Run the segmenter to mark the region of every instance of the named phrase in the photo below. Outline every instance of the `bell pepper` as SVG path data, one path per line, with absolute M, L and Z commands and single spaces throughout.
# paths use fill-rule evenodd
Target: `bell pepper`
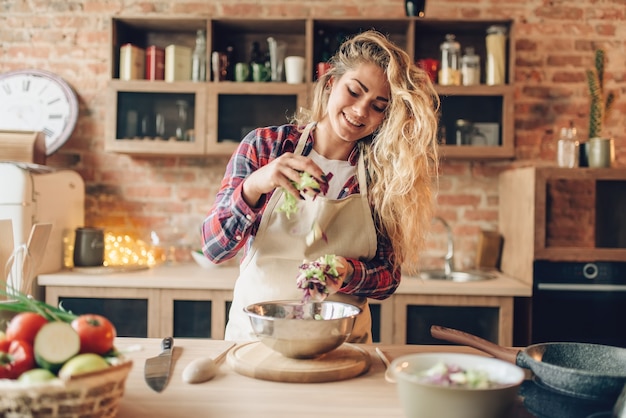
M 27 342 L 20 340 L 9 340 L 5 339 L 0 341 L 0 378 L 17 379 L 22 373 L 35 367 L 36 363 L 35 363 L 33 347 Z

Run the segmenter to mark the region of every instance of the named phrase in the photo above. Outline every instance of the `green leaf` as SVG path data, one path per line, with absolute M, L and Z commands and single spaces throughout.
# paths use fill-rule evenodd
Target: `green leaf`
M 18 291 L 12 290 L 9 292 L 6 291 L 6 283 L 0 280 L 0 294 L 5 296 L 9 299 L 0 304 L 0 310 L 3 310 L 17 312 L 34 312 L 41 315 L 50 321 L 57 321 L 70 322 L 78 316 L 66 310 L 62 307 L 57 308 L 35 299 Z

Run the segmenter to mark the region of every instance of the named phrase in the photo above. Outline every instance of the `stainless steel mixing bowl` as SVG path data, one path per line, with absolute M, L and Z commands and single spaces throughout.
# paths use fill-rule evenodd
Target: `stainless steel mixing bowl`
M 244 310 L 249 316 L 254 332 L 262 343 L 285 356 L 298 359 L 313 358 L 336 349 L 348 339 L 352 331 L 356 316 L 362 311 L 359 307 L 345 303 L 332 301 L 312 302 L 304 302 L 292 300 L 261 302 L 247 306 Z

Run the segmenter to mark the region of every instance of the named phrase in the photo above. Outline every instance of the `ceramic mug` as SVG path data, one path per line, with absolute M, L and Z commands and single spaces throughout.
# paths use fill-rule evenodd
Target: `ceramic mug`
M 240 62 L 235 64 L 235 81 L 242 82 L 246 82 L 249 78 L 250 72 L 250 68 L 248 64 L 243 62 Z
M 271 73 L 269 68 L 263 64 L 259 63 L 252 63 L 252 77 L 253 81 L 258 82 L 265 82 L 269 80 L 271 76 Z
M 287 84 L 301 84 L 304 80 L 304 73 L 305 61 L 304 57 L 298 56 L 289 56 L 284 59 L 285 76 Z
M 73 259 L 75 267 L 91 267 L 102 266 L 104 261 L 104 229 L 96 228 L 82 227 L 84 228 L 77 228 L 75 232 L 75 241 Z

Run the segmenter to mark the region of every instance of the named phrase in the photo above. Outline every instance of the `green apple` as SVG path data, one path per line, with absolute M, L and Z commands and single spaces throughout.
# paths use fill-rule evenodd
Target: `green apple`
M 41 383 L 56 379 L 58 377 L 48 370 L 40 368 L 35 368 L 37 369 L 32 369 L 27 371 L 23 373 L 19 376 L 18 381 L 29 384 Z
M 86 353 L 82 354 L 79 354 L 69 360 L 63 365 L 59 371 L 59 377 L 62 379 L 67 379 L 73 376 L 98 371 L 109 367 L 109 363 L 101 356 L 93 353 Z

